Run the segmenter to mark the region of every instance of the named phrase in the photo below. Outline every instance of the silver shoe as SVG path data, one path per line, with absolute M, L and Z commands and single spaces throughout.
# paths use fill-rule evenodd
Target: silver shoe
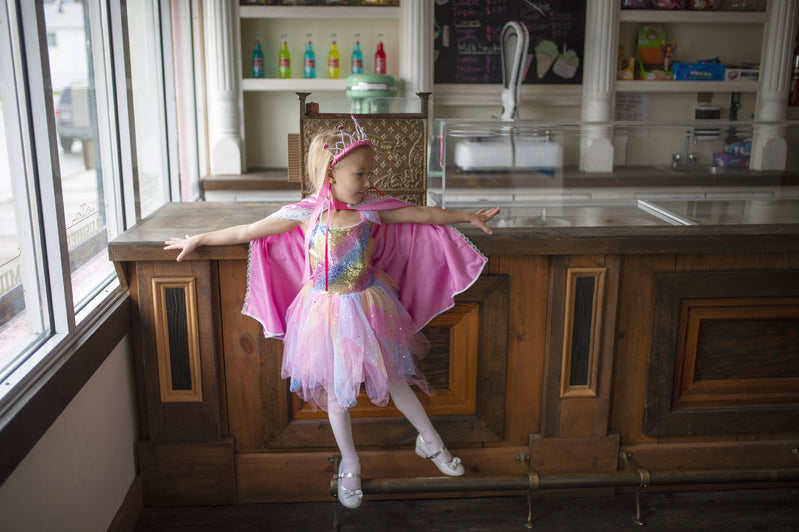
M 415 451 L 418 456 L 427 459 L 429 458 L 443 474 L 450 476 L 460 476 L 464 474 L 464 468 L 459 457 L 453 457 L 447 462 L 443 462 L 437 458 L 447 448 L 443 447 L 438 451 L 433 454 L 427 447 L 420 433 L 416 440 L 416 446 Z
M 342 478 L 360 478 L 360 474 L 354 473 L 342 473 L 340 464 L 339 470 L 335 478 L 338 478 L 337 491 L 337 496 L 340 503 L 347 508 L 352 509 L 358 508 L 361 504 L 363 493 L 361 489 L 357 489 L 353 490 L 343 487 Z

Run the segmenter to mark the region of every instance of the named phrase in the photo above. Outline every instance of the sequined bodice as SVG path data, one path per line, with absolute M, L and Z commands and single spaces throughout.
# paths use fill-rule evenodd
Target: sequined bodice
M 363 290 L 372 285 L 374 278 L 374 271 L 371 264 L 373 245 L 368 221 L 363 218 L 355 225 L 344 227 L 330 227 L 328 238 L 328 272 L 327 277 L 328 293 L 348 293 Z M 310 241 L 310 264 L 314 289 L 325 291 L 325 224 L 317 224 L 313 230 Z

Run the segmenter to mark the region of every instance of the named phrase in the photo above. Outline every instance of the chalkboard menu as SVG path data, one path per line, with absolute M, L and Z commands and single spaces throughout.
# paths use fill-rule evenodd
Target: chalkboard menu
M 523 23 L 529 31 L 528 69 L 523 83 L 582 84 L 586 0 L 435 0 L 435 83 L 502 83 L 501 32 L 506 22 L 513 20 Z

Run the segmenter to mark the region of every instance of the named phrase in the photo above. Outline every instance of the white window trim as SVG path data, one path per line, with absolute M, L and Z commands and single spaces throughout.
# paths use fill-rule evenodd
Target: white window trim
M 0 431 L 35 391 L 45 384 L 44 380 L 71 358 L 81 337 L 97 324 L 98 316 L 128 296 L 114 277 L 76 312 L 73 297 L 66 235 L 67 231 L 60 186 L 58 147 L 51 89 L 43 2 L 3 0 L 0 4 L 0 46 L 11 46 L 11 54 L 2 54 L 0 73 L 12 72 L 16 99 L 5 103 L 12 109 L 6 111 L 18 131 L 6 138 L 10 149 L 19 155 L 9 158 L 10 171 L 27 178 L 13 180 L 16 218 L 31 222 L 17 229 L 26 264 L 37 264 L 37 268 L 23 268 L 26 297 L 34 297 L 25 308 L 42 308 L 45 331 L 41 340 L 28 347 L 17 366 L 0 384 Z M 103 182 L 107 197 L 113 197 L 114 209 L 107 209 L 106 223 L 119 233 L 141 221 L 129 58 L 125 0 L 83 0 L 88 16 L 95 73 L 100 141 L 97 147 L 103 170 Z M 169 113 L 175 115 L 175 103 L 161 94 L 159 98 L 165 111 L 160 120 L 169 133 L 170 148 L 165 146 L 163 166 L 170 178 L 166 184 L 168 198 L 179 193 L 177 138 L 174 132 L 175 120 L 169 121 Z M 173 57 L 169 26 L 157 30 L 156 37 L 162 42 L 164 56 Z M 169 14 L 169 0 L 149 0 L 153 15 Z M 175 89 L 171 71 L 164 77 L 163 65 L 154 65 L 159 71 L 165 90 Z M 43 292 L 39 295 L 27 287 L 37 287 Z M 38 247 L 43 258 L 36 261 Z

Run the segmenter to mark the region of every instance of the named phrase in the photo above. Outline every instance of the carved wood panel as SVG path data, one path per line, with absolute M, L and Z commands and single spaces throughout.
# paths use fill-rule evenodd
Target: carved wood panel
M 195 282 L 194 277 L 156 277 L 151 279 L 153 293 L 155 332 L 161 402 L 202 402 L 200 359 Z
M 548 304 L 548 337 L 545 398 L 541 434 L 550 437 L 572 437 L 605 436 L 608 430 L 608 411 L 611 393 L 610 386 L 614 353 L 614 333 L 619 284 L 620 264 L 618 256 L 564 256 L 552 257 L 550 276 L 550 296 Z
M 227 426 L 224 385 L 220 375 L 216 318 L 218 309 L 214 294 L 215 275 L 207 261 L 165 262 L 137 262 L 135 281 L 132 285 L 138 307 L 137 317 L 139 333 L 136 339 L 137 362 L 142 373 L 141 390 L 144 400 L 140 403 L 146 424 L 142 431 L 152 443 L 195 442 L 217 441 L 226 435 Z
M 737 299 L 693 299 L 683 301 L 672 400 L 672 408 L 739 406 L 752 405 L 799 404 L 799 298 L 759 298 Z
M 752 432 L 794 427 L 799 423 L 799 277 L 792 271 L 764 272 L 663 273 L 657 275 L 649 373 L 646 391 L 645 432 L 649 435 L 673 435 L 705 433 Z

